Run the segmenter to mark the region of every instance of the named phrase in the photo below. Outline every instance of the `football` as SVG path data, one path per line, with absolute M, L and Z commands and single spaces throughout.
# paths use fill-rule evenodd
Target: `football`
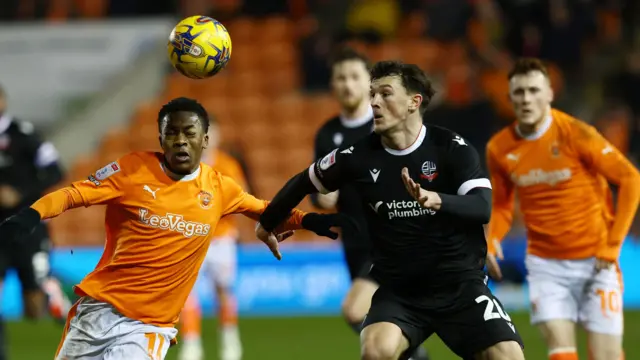
M 168 55 L 171 63 L 181 74 L 193 79 L 202 79 L 211 77 L 220 72 L 227 64 L 231 56 L 232 44 L 230 36 L 227 30 L 219 21 L 207 16 L 191 16 L 180 21 L 171 32 L 168 43 Z

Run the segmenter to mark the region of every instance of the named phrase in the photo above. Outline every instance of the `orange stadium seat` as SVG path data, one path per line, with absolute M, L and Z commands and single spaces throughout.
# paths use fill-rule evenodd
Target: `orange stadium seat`
M 234 39 L 231 58 L 227 65 L 225 70 L 235 75 L 235 73 L 255 70 L 258 66 L 264 60 L 262 56 L 256 56 L 261 53 L 261 45 L 253 42 L 236 43 Z
M 243 72 L 238 72 L 234 74 L 232 79 L 229 83 L 228 90 L 228 96 L 232 97 L 253 96 L 263 95 L 262 88 L 264 81 L 264 73 L 257 71 L 247 71 Z
M 295 40 L 297 32 L 295 31 L 295 27 L 292 21 L 286 17 L 278 16 L 271 16 L 257 21 L 256 25 L 260 30 L 256 32 L 258 42 L 265 45 L 265 47 L 269 47 L 274 42 L 287 42 L 291 43 Z
M 245 17 L 240 17 L 225 23 L 225 26 L 229 32 L 233 40 L 233 45 L 232 56 L 235 56 L 236 44 L 249 43 L 255 41 L 255 34 L 263 30 L 258 28 L 256 21 L 253 19 Z
M 270 97 L 277 97 L 294 93 L 299 90 L 300 82 L 300 75 L 296 68 L 283 67 L 263 73 L 262 79 L 262 87 L 261 92 Z
M 104 135 L 98 152 L 99 162 L 105 164 L 119 158 L 129 152 L 129 133 L 124 129 L 113 129 Z
M 402 59 L 407 63 L 412 63 L 417 65 L 426 71 L 430 72 L 439 69 L 440 65 L 440 60 L 442 56 L 441 47 L 437 42 L 426 40 L 402 40 L 399 44 Z
M 387 42 L 379 44 L 375 44 L 367 48 L 367 54 L 373 61 L 377 61 L 393 59 L 402 59 L 401 51 L 398 45 L 394 42 Z
M 417 39 L 423 36 L 427 28 L 427 22 L 426 24 L 425 14 L 421 12 L 415 12 L 408 15 L 400 22 L 399 27 L 397 33 L 399 39 Z
M 291 42 L 276 41 L 268 43 L 268 45 L 260 49 L 260 56 L 261 60 L 259 63 L 260 70 L 267 72 L 285 69 L 298 73 L 299 71 L 299 58 L 298 51 L 295 44 Z

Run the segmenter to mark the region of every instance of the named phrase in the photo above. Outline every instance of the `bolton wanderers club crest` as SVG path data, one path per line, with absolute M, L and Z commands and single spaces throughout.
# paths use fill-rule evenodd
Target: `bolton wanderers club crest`
M 421 169 L 422 175 L 421 173 L 420 178 L 425 179 L 431 182 L 436 178 L 438 174 L 437 170 L 436 165 L 434 162 L 430 161 L 425 161 L 422 165 Z
M 200 205 L 203 209 L 207 209 L 211 208 L 212 204 L 213 197 L 210 193 L 205 191 L 201 191 L 198 195 L 198 200 L 199 198 Z

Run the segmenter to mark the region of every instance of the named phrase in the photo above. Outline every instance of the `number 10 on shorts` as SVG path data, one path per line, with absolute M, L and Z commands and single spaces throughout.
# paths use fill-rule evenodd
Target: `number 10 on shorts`
M 484 314 L 484 320 L 487 321 L 495 319 L 499 319 L 501 318 L 511 323 L 511 318 L 502 308 L 497 300 L 493 299 L 486 295 L 481 295 L 474 300 L 479 304 L 483 302 L 486 302 Z M 494 309 L 496 310 L 494 313 Z
M 608 317 L 608 313 L 618 313 L 620 310 L 620 298 L 617 290 L 612 290 L 596 289 L 595 292 L 600 298 L 600 305 L 602 313 L 604 317 Z

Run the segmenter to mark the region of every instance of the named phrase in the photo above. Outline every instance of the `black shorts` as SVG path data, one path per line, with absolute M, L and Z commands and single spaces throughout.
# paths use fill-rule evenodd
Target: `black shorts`
M 7 270 L 12 268 L 16 270 L 19 280 L 20 280 L 23 291 L 30 291 L 39 289 L 42 283 L 50 273 L 49 253 L 50 247 L 50 241 L 46 225 L 40 223 L 30 235 L 25 238 L 20 240 L 20 243 L 0 242 L 0 277 L 5 278 Z
M 363 328 L 374 323 L 389 322 L 399 326 L 410 345 L 400 359 L 407 360 L 423 342 L 433 334 L 437 334 L 450 349 L 463 359 L 472 359 L 475 354 L 503 341 L 516 341 L 523 347 L 521 338 L 507 313 L 503 309 L 502 305 L 482 281 L 472 281 L 462 284 L 459 290 L 446 293 L 458 295 L 450 298 L 450 303 L 455 305 L 445 311 L 440 310 L 426 309 L 421 303 L 418 297 L 412 297 L 400 296 L 392 290 L 380 287 L 372 298 L 372 304 L 363 324 Z
M 369 272 L 372 265 L 372 261 L 371 257 L 370 250 L 366 248 L 344 247 L 344 256 L 352 282 L 355 278 L 366 279 L 372 280 L 370 279 Z

